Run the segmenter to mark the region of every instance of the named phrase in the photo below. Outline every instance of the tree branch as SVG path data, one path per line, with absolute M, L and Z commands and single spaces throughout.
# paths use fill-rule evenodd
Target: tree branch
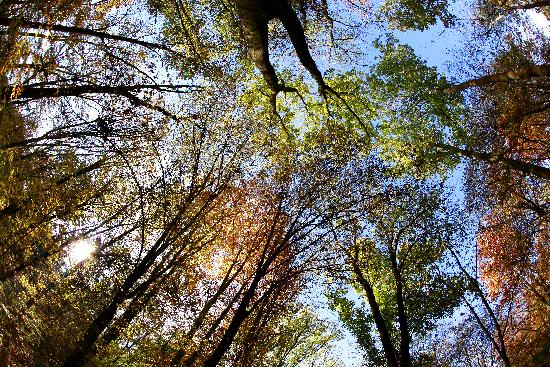
M 472 87 L 476 87 L 493 84 L 501 82 L 508 82 L 516 80 L 521 80 L 539 77 L 550 77 L 550 64 L 538 65 L 530 66 L 504 72 L 488 75 L 457 84 L 444 89 L 443 92 L 446 94 L 452 94 Z
M 37 29 L 46 29 L 59 32 L 77 34 L 96 37 L 102 39 L 106 39 L 126 42 L 154 49 L 159 49 L 173 52 L 173 50 L 166 45 L 144 41 L 137 39 L 108 33 L 85 28 L 40 22 L 17 18 L 0 17 L 0 25 L 7 26 L 17 26 L 22 28 Z

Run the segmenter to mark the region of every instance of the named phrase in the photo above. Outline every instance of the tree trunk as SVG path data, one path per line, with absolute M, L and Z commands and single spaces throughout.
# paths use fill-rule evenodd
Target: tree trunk
M 391 341 L 390 334 L 375 297 L 373 289 L 369 281 L 364 277 L 356 259 L 351 256 L 349 256 L 353 269 L 354 274 L 365 292 L 367 296 L 368 303 L 371 310 L 376 327 L 380 336 L 380 339 L 388 367 L 399 367 L 397 356 L 397 353 Z
M 131 290 L 148 271 L 153 265 L 156 259 L 170 246 L 171 242 L 168 236 L 173 235 L 172 231 L 179 223 L 180 218 L 186 210 L 187 206 L 184 205 L 174 217 L 171 222 L 167 224 L 163 232 L 156 242 L 139 263 L 126 278 L 107 306 L 106 305 L 86 331 L 82 339 L 78 340 L 76 345 L 64 362 L 62 367 L 80 367 L 84 365 L 89 356 L 93 354 L 95 350 L 94 346 L 101 335 L 111 322 L 116 314 L 120 304 L 126 300 Z M 190 226 L 193 222 L 193 220 L 185 226 Z M 203 207 L 208 206 L 208 201 Z M 163 274 L 155 274 L 159 277 Z
M 250 58 L 261 73 L 264 80 L 270 89 L 277 92 L 279 84 L 275 70 L 269 59 L 268 40 L 268 23 L 270 19 L 274 18 L 273 14 L 269 14 L 269 10 L 262 1 L 256 1 L 238 0 L 234 2 L 240 22 L 243 28 L 246 45 Z
M 501 162 L 513 169 L 527 174 L 536 176 L 543 179 L 550 180 L 550 169 L 545 167 L 536 165 L 529 163 L 489 153 L 476 152 L 471 150 L 464 149 L 445 144 L 437 144 L 434 146 L 444 149 L 446 154 L 455 154 L 466 157 L 479 160 L 490 163 L 494 163 Z
M 240 272 L 245 264 L 241 264 L 235 273 L 231 274 L 236 263 L 235 260 L 230 267 L 215 294 L 206 302 L 194 321 L 189 330 L 185 335 L 184 342 L 191 340 L 199 329 L 203 324 L 206 317 L 214 305 Z M 170 363 L 170 367 L 175 367 L 179 366 L 185 354 L 185 348 L 179 348 Z M 192 365 L 198 356 L 198 353 L 194 353 L 186 360 Z M 221 323 L 222 319 L 218 318 L 214 325 Z M 222 315 L 225 316 L 226 312 L 222 312 Z M 227 312 L 230 310 L 226 308 Z M 240 294 L 240 291 L 236 294 Z M 233 305 L 233 302 L 229 303 Z M 210 336 L 204 336 L 207 338 Z
M 70 353 L 63 363 L 63 367 L 81 367 L 86 363 L 90 355 L 92 355 L 94 350 L 93 346 L 101 334 L 113 319 L 118 309 L 118 305 L 124 301 L 124 294 L 120 290 L 108 305 L 102 311 L 96 318 L 88 328 L 82 339 L 78 341 L 75 348 Z
M 515 80 L 519 80 L 528 79 L 536 77 L 550 76 L 550 64 L 544 64 L 540 65 L 530 66 L 509 71 L 500 73 L 497 73 L 470 80 L 444 89 L 444 94 L 452 94 L 472 87 L 476 87 L 493 84 L 500 82 L 509 82 Z
M 412 361 L 409 348 L 410 348 L 410 338 L 408 322 L 408 318 L 406 314 L 403 290 L 403 284 L 401 274 L 397 262 L 397 257 L 394 246 L 389 245 L 390 253 L 390 258 L 394 277 L 396 284 L 396 298 L 398 314 L 398 318 L 400 337 L 400 367 L 412 367 Z
M 102 167 L 106 163 L 108 159 L 102 158 L 95 162 L 78 170 L 75 172 L 61 178 L 55 182 L 55 185 L 60 186 L 66 183 L 72 179 L 74 179 L 91 172 Z M 33 200 L 30 198 L 26 198 L 17 202 L 13 201 L 7 206 L 1 209 L 0 210 L 0 220 L 8 216 L 13 216 L 19 212 L 25 205 Z
M 123 330 L 127 328 L 134 319 L 137 316 L 142 312 L 152 299 L 158 292 L 158 287 L 154 287 L 148 291 L 145 295 L 141 294 L 137 294 L 132 300 L 129 305 L 119 318 L 116 319 L 113 324 L 104 334 L 98 342 L 97 350 L 100 351 L 107 347 L 112 342 L 118 339 Z
M 301 63 L 314 79 L 322 92 L 326 86 L 321 73 L 310 53 L 304 31 L 299 19 L 296 13 L 287 1 L 279 1 L 277 17 L 282 23 L 285 28 L 294 47 L 296 53 Z
M 279 84 L 277 75 L 269 59 L 268 40 L 268 22 L 272 19 L 279 19 L 286 30 L 301 63 L 312 76 L 322 91 L 326 88 L 322 75 L 317 66 L 310 53 L 302 25 L 295 11 L 287 0 L 236 0 L 234 3 L 244 31 L 244 36 L 250 56 L 255 65 L 260 71 L 266 83 L 274 92 L 285 91 L 295 91 L 294 89 L 285 87 Z
M 37 87 L 21 86 L 21 88 L 10 86 L 2 87 L 0 94 L 0 100 L 11 98 L 13 92 L 17 91 L 14 100 L 23 99 L 36 99 L 58 97 L 79 96 L 85 94 L 109 94 L 126 96 L 128 92 L 137 90 L 146 89 L 161 90 L 165 91 L 167 90 L 176 92 L 178 88 L 197 88 L 196 86 L 188 85 L 169 85 L 141 84 L 122 86 L 114 86 L 89 84 L 87 85 L 65 86 L 55 87 Z
M 236 303 L 237 299 L 239 298 L 242 293 L 243 287 L 241 287 L 231 300 L 226 306 L 220 315 L 219 315 L 203 337 L 203 341 L 209 340 L 216 331 L 232 308 L 232 305 Z M 198 349 L 197 349 L 185 360 L 184 367 L 192 367 L 199 356 L 201 350 L 202 344 L 200 344 Z M 172 360 L 170 366 L 175 367 L 179 366 L 184 355 L 180 353 L 181 349 Z
M 508 10 L 524 10 L 540 8 L 547 6 L 550 6 L 550 1 L 548 0 L 540 0 L 542 1 L 537 1 L 530 3 L 522 5 L 513 5 L 505 7 Z
M 249 316 L 250 312 L 248 308 L 261 279 L 265 276 L 267 267 L 265 263 L 264 266 L 257 270 L 257 273 L 249 287 L 245 293 L 232 319 L 221 340 L 211 354 L 203 363 L 203 367 L 216 367 L 231 345 L 237 333 L 245 319 Z
M 511 367 L 511 363 L 507 351 L 505 343 L 504 331 L 501 326 L 498 318 L 493 310 L 489 301 L 482 290 L 477 279 L 472 276 L 464 267 L 461 262 L 458 255 L 449 247 L 450 252 L 454 258 L 461 272 L 465 275 L 473 289 L 474 293 L 479 297 L 482 302 L 482 304 L 491 320 L 496 331 L 496 336 L 497 340 L 495 340 L 495 333 L 490 331 L 487 326 L 464 295 L 462 296 L 468 308 L 485 335 L 493 346 L 495 350 L 502 360 L 505 367 Z

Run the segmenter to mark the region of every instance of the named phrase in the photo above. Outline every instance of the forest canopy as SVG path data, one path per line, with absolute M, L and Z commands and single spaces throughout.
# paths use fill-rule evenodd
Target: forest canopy
M 550 364 L 550 1 L 516 0 L 0 0 L 0 365 L 10 367 L 40 366 L 303 367 L 311 366 L 458 367 L 482 366 L 533 367 Z

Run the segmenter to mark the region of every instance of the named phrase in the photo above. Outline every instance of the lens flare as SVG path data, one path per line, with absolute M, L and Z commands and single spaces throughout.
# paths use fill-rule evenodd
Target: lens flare
M 79 263 L 87 259 L 92 255 L 95 250 L 95 245 L 86 239 L 82 239 L 75 242 L 70 245 L 68 259 L 70 263 L 74 264 Z

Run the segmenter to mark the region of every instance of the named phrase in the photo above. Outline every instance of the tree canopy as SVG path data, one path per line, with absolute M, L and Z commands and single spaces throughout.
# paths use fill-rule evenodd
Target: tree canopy
M 348 0 L 2 0 L 0 10 L 0 364 L 11 367 L 38 366 L 306 367 L 541 366 L 550 364 L 550 41 L 550 1 Z M 417 45 L 431 34 L 448 47 L 447 55 L 430 54 Z

